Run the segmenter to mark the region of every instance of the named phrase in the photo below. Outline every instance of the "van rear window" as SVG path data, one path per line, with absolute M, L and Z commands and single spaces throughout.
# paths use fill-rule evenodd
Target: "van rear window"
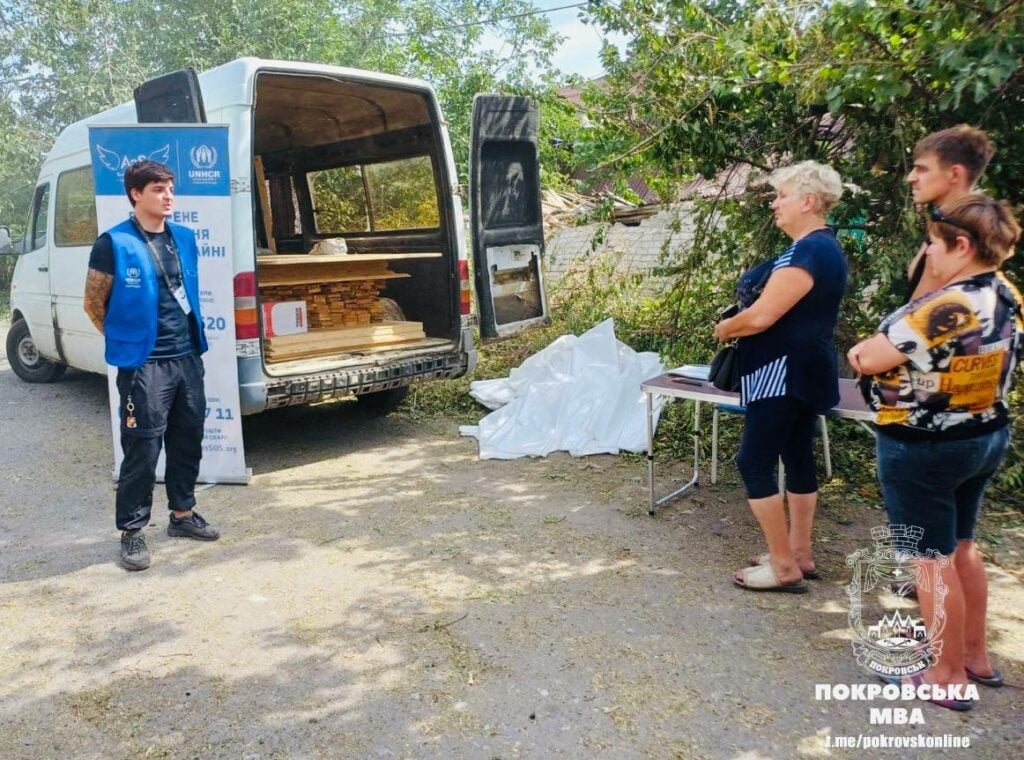
M 341 167 L 309 173 L 308 178 L 318 233 L 358 232 L 437 228 L 440 223 L 438 201 L 431 159 L 427 155 L 413 158 L 363 165 Z
M 97 237 L 97 224 L 93 173 L 90 166 L 63 172 L 58 178 L 55 211 L 55 241 L 57 246 L 79 246 L 92 244 Z

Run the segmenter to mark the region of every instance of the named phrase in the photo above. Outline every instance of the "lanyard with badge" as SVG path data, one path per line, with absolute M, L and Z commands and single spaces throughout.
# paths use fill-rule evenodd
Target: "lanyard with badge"
M 179 280 L 177 287 L 174 286 L 150 237 L 133 214 L 132 221 L 145 242 L 154 262 L 159 269 L 163 279 L 168 289 L 186 315 L 191 314 L 191 308 L 184 289 L 182 267 L 173 238 L 168 229 L 167 233 L 171 242 L 165 245 L 168 252 L 174 260 L 178 270 Z M 133 429 L 137 427 L 137 420 L 134 414 L 135 407 L 132 396 L 135 375 L 133 371 L 131 387 L 127 395 L 125 411 L 125 424 L 127 428 Z
M 159 269 L 166 286 L 181 308 L 185 315 L 191 314 L 192 309 L 188 301 L 183 282 L 183 273 L 173 236 L 167 231 L 171 243 L 165 246 L 177 265 L 179 280 L 177 287 L 174 286 L 163 264 L 161 257 L 155 248 L 149 235 L 142 227 L 133 214 L 132 219 L 137 229 L 143 238 L 155 263 Z

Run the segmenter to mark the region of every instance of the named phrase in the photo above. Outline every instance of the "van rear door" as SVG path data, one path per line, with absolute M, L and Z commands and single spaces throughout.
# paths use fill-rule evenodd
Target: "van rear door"
M 474 100 L 471 139 L 470 177 L 470 220 L 475 282 L 482 339 L 509 337 L 528 328 L 550 323 L 543 284 L 541 256 L 544 244 L 541 205 L 538 148 L 539 117 L 536 103 L 528 97 L 477 94 Z
M 197 73 L 194 68 L 185 68 L 147 81 L 133 90 L 138 123 L 207 123 L 206 115 Z

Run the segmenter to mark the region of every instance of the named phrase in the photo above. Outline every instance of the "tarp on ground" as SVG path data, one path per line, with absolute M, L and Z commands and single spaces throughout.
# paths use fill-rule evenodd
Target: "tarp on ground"
M 562 449 L 574 456 L 625 451 L 638 452 L 646 450 L 646 420 L 644 395 L 640 388 L 641 382 L 663 373 L 664 367 L 658 355 L 652 352 L 638 353 L 615 338 L 613 319 L 608 319 L 580 336 L 564 335 L 511 371 L 507 378 L 472 382 L 470 393 L 478 402 L 493 410 L 476 425 L 460 427 L 461 434 L 478 438 L 481 459 L 511 459 L 527 456 L 543 456 Z M 661 409 L 661 402 L 655 405 L 655 425 Z

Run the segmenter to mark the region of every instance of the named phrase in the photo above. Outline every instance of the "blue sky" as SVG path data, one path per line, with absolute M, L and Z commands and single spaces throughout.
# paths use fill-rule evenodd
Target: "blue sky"
M 585 25 L 578 18 L 581 9 L 567 9 L 546 14 L 552 28 L 566 38 L 554 58 L 554 65 L 566 73 L 578 74 L 588 78 L 600 77 L 604 72 L 598 58 L 603 33 L 593 25 Z M 535 0 L 534 4 L 540 9 L 554 8 L 571 4 L 574 0 Z M 626 38 L 616 34 L 609 40 L 623 49 Z
M 604 72 L 598 58 L 603 35 L 599 29 L 592 25 L 583 24 L 579 19 L 580 8 L 571 8 L 546 14 L 552 29 L 565 38 L 559 49 L 554 54 L 553 65 L 567 74 L 577 74 L 586 78 L 595 78 L 601 76 Z M 534 0 L 535 7 L 542 10 L 569 5 L 578 0 Z M 621 35 L 615 35 L 609 40 L 623 49 L 627 38 Z M 497 40 L 485 33 L 485 40 L 489 39 L 489 46 L 497 46 Z

